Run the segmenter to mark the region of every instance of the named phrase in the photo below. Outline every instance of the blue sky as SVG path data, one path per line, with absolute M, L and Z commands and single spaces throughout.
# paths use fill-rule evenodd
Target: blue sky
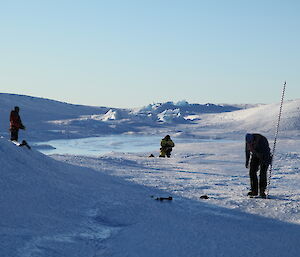
M 187 100 L 192 103 L 268 103 L 279 102 L 283 82 L 287 80 L 287 99 L 300 98 L 299 76 L 300 46 L 299 28 L 300 24 L 300 1 L 292 0 L 155 0 L 43 0 L 14 1 L 1 1 L 0 16 L 0 78 L 1 92 L 31 95 L 79 104 L 118 107 L 134 107 L 156 102 Z

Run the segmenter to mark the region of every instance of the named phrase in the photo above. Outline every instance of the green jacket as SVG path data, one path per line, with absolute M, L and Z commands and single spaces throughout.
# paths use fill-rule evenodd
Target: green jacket
M 171 148 L 175 146 L 174 142 L 170 139 L 163 138 L 161 141 L 161 147 L 164 148 Z

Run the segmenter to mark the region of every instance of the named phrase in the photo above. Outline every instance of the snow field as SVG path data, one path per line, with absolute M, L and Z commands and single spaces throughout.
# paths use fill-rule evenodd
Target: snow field
M 300 181 L 298 165 L 297 165 L 299 154 L 297 150 L 298 141 L 294 141 L 286 140 L 278 143 L 278 151 L 274 159 L 273 173 L 270 190 L 270 198 L 267 202 L 261 199 L 250 199 L 245 196 L 249 189 L 249 180 L 248 171 L 245 167 L 244 145 L 244 141 L 232 141 L 224 142 L 220 141 L 189 144 L 177 144 L 170 159 L 156 158 L 148 158 L 148 152 L 143 155 L 127 154 L 114 154 L 97 157 L 71 156 L 56 156 L 55 158 L 79 165 L 87 166 L 106 173 L 124 177 L 128 180 L 144 185 L 165 190 L 176 195 L 193 199 L 198 201 L 200 196 L 206 194 L 210 197 L 209 202 L 226 208 L 235 209 L 288 222 L 300 223 L 300 217 L 298 211 L 299 207 L 300 191 L 297 185 Z M 293 149 L 296 151 L 285 152 L 285 148 Z M 282 145 L 288 145 L 288 147 L 281 149 Z
M 274 186 L 278 193 L 272 195 L 273 199 L 249 199 L 245 197 L 248 180 L 243 166 L 241 142 L 222 142 L 195 144 L 178 144 L 174 150 L 172 158 L 149 158 L 144 154 L 114 154 L 96 157 L 61 155 L 53 156 L 58 162 L 34 150 L 18 147 L 4 139 L 0 139 L 0 149 L 2 164 L 0 185 L 3 190 L 1 197 L 0 244 L 2 256 L 43 256 L 47 257 L 66 256 L 84 257 L 95 256 L 165 257 L 170 256 L 186 257 L 201 256 L 257 256 L 263 254 L 267 256 L 297 256 L 300 249 L 297 242 L 300 234 L 299 225 L 294 224 L 299 222 L 297 199 L 299 199 L 299 190 L 294 190 L 292 195 L 282 189 L 278 178 Z M 174 201 L 159 202 L 150 196 L 174 196 Z M 293 152 L 287 166 L 296 173 L 293 164 L 297 152 Z M 210 197 L 207 201 L 198 198 L 204 193 Z
M 284 104 L 282 122 L 276 153 L 270 191 L 270 199 L 250 199 L 246 197 L 249 187 L 248 171 L 244 166 L 244 132 L 257 132 L 268 136 L 272 147 L 272 138 L 277 116 L 278 104 L 258 106 L 254 108 L 221 114 L 201 114 L 189 113 L 191 108 L 204 106 L 189 106 L 186 102 L 180 111 L 167 111 L 172 104 L 151 105 L 144 109 L 111 111 L 107 108 L 76 106 L 44 99 L 13 95 L 1 94 L 3 117 L 19 100 L 27 131 L 20 132 L 30 143 L 32 138 L 46 141 L 61 138 L 76 138 L 110 134 L 130 133 L 141 135 L 161 135 L 170 134 L 176 145 L 170 158 L 148 158 L 150 153 L 114 153 L 97 156 L 58 155 L 46 156 L 32 149 L 18 147 L 4 138 L 0 138 L 0 218 L 0 257 L 92 257 L 105 256 L 122 257 L 220 257 L 251 257 L 255 256 L 276 257 L 292 257 L 299 256 L 300 217 L 299 212 L 300 191 L 299 186 L 299 127 L 299 100 L 290 101 Z M 156 201 L 154 197 L 173 196 L 173 201 Z M 153 117 L 161 113 L 165 114 L 160 122 L 153 122 Z M 192 142 L 192 138 L 217 139 L 205 142 Z M 189 138 L 188 143 L 176 143 L 176 137 Z M 7 138 L 7 126 L 1 122 L 1 132 Z M 209 200 L 200 199 L 200 195 L 209 195 Z M 189 121 L 182 119 L 191 115 L 194 120 Z M 158 149 L 153 150 L 154 155 L 158 157 Z M 208 110 L 221 106 L 208 106 Z

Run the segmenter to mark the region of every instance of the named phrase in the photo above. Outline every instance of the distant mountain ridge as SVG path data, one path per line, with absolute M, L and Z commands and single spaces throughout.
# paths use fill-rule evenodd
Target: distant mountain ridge
M 216 105 L 211 103 L 201 104 L 191 104 L 186 101 L 182 101 L 175 103 L 171 101 L 164 103 L 158 103 L 150 104 L 146 106 L 139 109 L 138 112 L 139 113 L 149 112 L 158 114 L 166 110 L 170 110 L 179 109 L 180 111 L 183 115 L 187 115 L 203 113 L 214 113 L 229 112 L 242 109 L 242 108 L 236 106 L 230 105 Z
M 12 108 L 17 105 L 21 110 L 20 114 L 24 124 L 27 127 L 26 131 L 21 131 L 21 138 L 25 138 L 32 141 L 45 141 L 53 139 L 73 138 L 77 138 L 127 133 L 154 134 L 172 133 L 178 135 L 196 135 L 204 130 L 212 134 L 214 130 L 223 130 L 232 131 L 232 133 L 250 131 L 268 133 L 272 133 L 278 116 L 279 104 L 259 105 L 236 104 L 232 105 L 222 104 L 218 105 L 209 103 L 205 104 L 191 104 L 186 101 L 175 102 L 156 103 L 150 104 L 140 108 L 128 109 L 76 105 L 43 98 L 21 95 L 0 93 L 0 132 L 2 136 L 9 138 L 9 114 Z M 299 112 L 300 100 L 284 102 L 283 115 L 283 119 L 281 125 L 281 130 L 296 131 L 300 130 L 300 116 Z
M 142 131 L 141 127 L 149 127 L 166 126 L 169 124 L 187 124 L 192 121 L 186 118 L 189 115 L 199 115 L 205 113 L 212 113 L 229 112 L 242 109 L 234 105 L 197 104 L 191 104 L 186 101 L 159 103 L 150 104 L 141 108 L 129 109 L 76 105 L 48 99 L 23 95 L 0 93 L 0 133 L 8 136 L 9 120 L 9 112 L 16 106 L 20 107 L 20 114 L 23 121 L 28 130 L 26 132 L 31 138 L 40 140 L 45 138 L 50 139 L 70 137 L 94 136 L 108 134 L 124 133 L 129 131 L 134 132 Z

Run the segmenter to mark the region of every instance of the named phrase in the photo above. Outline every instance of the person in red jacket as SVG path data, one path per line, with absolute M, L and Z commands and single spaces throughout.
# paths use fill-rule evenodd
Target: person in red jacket
M 22 123 L 19 113 L 19 109 L 20 110 L 18 106 L 15 106 L 14 110 L 11 111 L 10 116 L 10 125 L 11 137 L 11 141 L 18 141 L 18 135 L 19 129 L 25 129 L 25 127 Z

